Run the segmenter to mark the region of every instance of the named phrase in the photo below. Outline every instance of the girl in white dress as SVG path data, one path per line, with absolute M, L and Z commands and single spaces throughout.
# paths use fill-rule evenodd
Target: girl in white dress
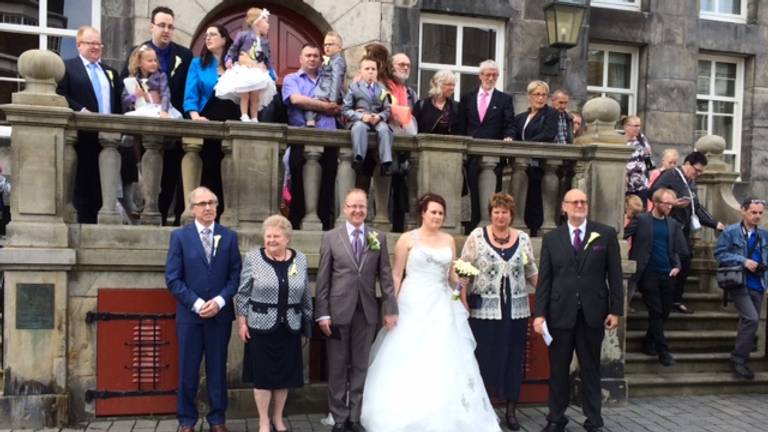
M 420 228 L 403 234 L 396 243 L 393 276 L 399 311 L 398 324 L 391 330 L 381 329 L 371 350 L 371 361 L 364 389 L 361 422 L 368 432 L 501 432 L 498 419 L 488 399 L 474 355 L 475 341 L 467 321 L 467 309 L 461 300 L 454 300 L 451 285 L 457 283 L 458 279 L 452 268 L 455 252 L 455 242 L 449 234 L 439 231 L 444 219 L 445 201 L 439 195 L 428 193 L 418 201 L 423 221 Z

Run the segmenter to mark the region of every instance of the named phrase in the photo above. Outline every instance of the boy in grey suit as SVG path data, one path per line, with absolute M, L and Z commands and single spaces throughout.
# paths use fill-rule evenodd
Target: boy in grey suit
M 342 89 L 347 67 L 346 61 L 341 54 L 343 42 L 341 36 L 337 33 L 332 31 L 325 34 L 323 47 L 325 56 L 324 61 L 319 70 L 316 86 L 314 92 L 315 99 L 339 104 L 342 100 Z M 305 110 L 304 112 L 305 122 L 307 127 L 315 127 L 317 114 L 315 111 Z
M 368 150 L 368 133 L 372 128 L 377 132 L 379 141 L 379 156 L 382 174 L 387 176 L 392 174 L 392 155 L 393 133 L 387 122 L 391 114 L 390 103 L 385 86 L 377 81 L 377 63 L 372 59 L 364 57 L 360 63 L 361 80 L 351 84 L 349 90 L 344 99 L 344 104 L 342 110 L 344 116 L 351 124 L 351 134 L 354 157 L 352 164 L 353 169 L 359 174 Z

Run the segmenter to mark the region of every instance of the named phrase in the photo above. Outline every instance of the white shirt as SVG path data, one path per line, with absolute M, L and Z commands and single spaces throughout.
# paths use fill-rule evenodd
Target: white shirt
M 98 67 L 97 70 L 101 72 L 96 74 L 101 90 L 101 94 L 104 105 L 105 112 L 99 112 L 103 114 L 111 114 L 111 84 L 104 69 L 100 66 L 100 60 L 95 63 Z M 84 65 L 87 74 L 90 80 L 90 72 L 89 65 L 92 63 L 81 55 L 80 58 Z
M 575 227 L 570 224 L 568 221 L 569 237 L 570 241 L 573 246 L 574 231 L 578 228 L 580 230 L 579 237 L 583 246 L 585 236 L 587 223 L 586 218 L 582 224 L 580 225 Z
M 207 227 L 204 226 L 196 220 L 194 222 L 198 236 L 202 244 L 203 229 L 210 229 L 210 233 L 208 234 L 211 245 L 214 245 L 213 235 L 215 222 Z M 200 310 L 205 303 L 204 299 L 198 298 L 193 305 L 192 309 L 194 312 L 199 314 Z M 217 296 L 212 299 L 218 304 L 221 310 L 226 304 L 225 300 L 221 296 Z

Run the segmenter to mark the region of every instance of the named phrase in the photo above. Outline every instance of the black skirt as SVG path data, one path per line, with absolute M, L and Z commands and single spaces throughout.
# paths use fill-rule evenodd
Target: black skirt
M 301 333 L 291 333 L 285 325 L 281 325 L 271 333 L 259 333 L 249 328 L 250 338 L 245 347 L 243 365 L 243 382 L 252 383 L 254 388 L 268 390 L 294 388 L 299 388 L 303 386 L 303 365 L 301 339 Z

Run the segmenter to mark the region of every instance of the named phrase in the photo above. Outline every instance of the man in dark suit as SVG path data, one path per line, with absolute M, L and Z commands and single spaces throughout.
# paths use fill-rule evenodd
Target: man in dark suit
M 668 216 L 678 197 L 671 189 L 659 188 L 652 196 L 654 206 L 651 212 L 641 213 L 634 217 L 624 231 L 624 239 L 632 238 L 629 258 L 636 261 L 636 272 L 629 281 L 628 300 L 634 295 L 635 288 L 639 287 L 649 314 L 649 322 L 644 345 L 644 352 L 649 355 L 658 356 L 659 362 L 664 366 L 671 366 L 675 364 L 674 358 L 670 353 L 664 334 L 664 324 L 671 310 L 674 290 L 674 279 L 681 270 L 681 257 L 689 255 L 680 223 Z
M 461 97 L 459 106 L 458 127 L 458 133 L 475 138 L 503 140 L 509 142 L 513 139 L 514 104 L 513 97 L 508 94 L 494 89 L 499 75 L 499 68 L 493 60 L 487 60 L 479 64 L 479 74 L 480 86 Z M 479 164 L 480 158 L 476 156 L 469 156 L 465 167 L 466 173 L 466 181 L 471 199 L 472 216 L 467 231 L 473 229 L 481 219 L 481 209 L 479 199 Z M 501 178 L 501 163 L 497 168 L 497 183 L 496 190 L 500 190 Z
M 549 347 L 550 377 L 549 412 L 544 432 L 563 432 L 568 421 L 565 412 L 570 400 L 569 366 L 575 349 L 578 358 L 582 385 L 581 399 L 586 420 L 583 427 L 590 432 L 602 431 L 600 355 L 605 330 L 617 328 L 619 318 L 623 313 L 623 293 L 621 261 L 616 231 L 611 227 L 587 220 L 588 206 L 586 193 L 573 188 L 564 195 L 562 211 L 567 214 L 567 223 L 560 226 L 543 237 L 536 300 L 534 330 L 542 335 L 546 326 L 554 340 Z
M 107 114 L 120 112 L 120 97 L 116 86 L 117 74 L 115 70 L 101 63 L 103 48 L 99 31 L 92 27 L 84 26 L 77 31 L 76 44 L 79 56 L 65 61 L 65 75 L 58 84 L 57 92 L 66 98 L 71 109 L 75 111 Z M 98 212 L 102 205 L 98 158 L 101 148 L 97 132 L 78 132 L 78 140 L 75 147 L 78 159 L 74 195 L 74 205 L 77 210 L 79 223 L 97 223 Z
M 232 300 L 238 286 L 241 267 L 241 259 L 236 233 L 215 223 L 218 201 L 217 197 L 205 187 L 199 187 L 190 193 L 190 207 L 196 221 L 172 232 L 165 270 L 166 285 L 177 300 L 176 317 L 176 327 L 179 346 L 179 386 L 177 394 L 177 414 L 182 432 L 193 432 L 199 417 L 195 402 L 197 392 L 201 360 L 205 355 L 207 388 L 210 407 L 207 417 L 211 432 L 226 432 L 225 417 L 228 400 L 227 396 L 226 373 L 227 351 L 234 315 Z
M 173 10 L 163 5 L 152 9 L 150 25 L 151 39 L 146 41 L 139 45 L 147 45 L 156 51 L 160 70 L 166 74 L 171 95 L 171 103 L 180 112 L 184 113 L 183 102 L 188 71 L 193 57 L 192 52 L 187 48 L 172 41 L 175 28 Z M 172 201 L 176 198 L 175 216 L 174 225 L 178 225 L 180 216 L 184 206 L 181 172 L 181 162 L 184 152 L 178 139 L 167 143 L 163 161 L 163 170 L 161 180 L 161 189 L 158 201 L 158 208 L 164 225 L 168 215 Z M 120 86 L 123 78 L 128 77 L 127 62 L 121 74 Z M 203 160 L 207 159 L 204 148 L 200 155 Z

